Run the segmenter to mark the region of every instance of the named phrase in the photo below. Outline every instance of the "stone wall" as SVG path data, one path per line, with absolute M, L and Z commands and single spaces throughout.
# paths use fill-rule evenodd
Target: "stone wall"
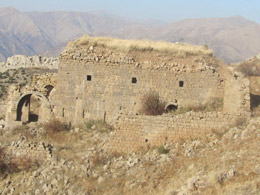
M 219 132 L 223 132 L 225 128 L 245 122 L 245 119 L 248 119 L 248 115 L 239 114 L 235 115 L 227 113 L 219 112 L 210 112 L 206 113 L 198 112 L 187 112 L 189 113 L 178 115 L 173 115 L 151 116 L 138 115 L 128 116 L 123 115 L 119 117 L 113 137 L 108 145 L 110 150 L 111 151 L 122 152 L 126 152 L 126 153 L 150 147 L 154 147 L 173 142 L 178 141 L 181 139 L 194 139 L 198 138 L 203 137 L 207 134 L 212 133 L 212 131 Z
M 213 67 L 205 65 L 196 66 L 180 64 L 174 62 L 170 63 L 166 63 L 155 61 L 137 61 L 137 59 L 128 57 L 123 57 L 119 60 L 115 60 L 111 58 L 103 57 L 91 57 L 93 54 L 91 50 L 90 56 L 83 58 L 81 54 L 77 57 L 73 54 L 71 58 L 68 56 L 61 56 L 58 74 L 58 80 L 56 96 L 56 116 L 63 120 L 72 122 L 72 124 L 78 124 L 89 119 L 102 119 L 113 123 L 120 112 L 135 114 L 139 112 L 141 105 L 141 100 L 143 96 L 151 90 L 159 93 L 160 98 L 168 104 L 175 104 L 179 107 L 195 106 L 206 103 L 212 99 L 217 98 L 223 98 L 224 92 L 224 84 L 223 80 Z M 161 64 L 161 66 L 156 66 L 153 64 Z
M 230 76 L 226 78 L 225 82 L 224 97 L 224 111 L 231 113 L 231 114 L 244 113 L 250 114 L 250 81 L 246 78 L 242 77 L 239 73 L 230 73 Z
M 57 58 L 52 57 L 34 56 L 14 55 L 16 56 L 9 57 L 6 62 L 4 62 L 0 63 L 0 71 L 3 72 L 9 69 L 27 68 L 38 67 L 36 68 L 41 68 L 58 69 L 58 67 L 59 59 Z

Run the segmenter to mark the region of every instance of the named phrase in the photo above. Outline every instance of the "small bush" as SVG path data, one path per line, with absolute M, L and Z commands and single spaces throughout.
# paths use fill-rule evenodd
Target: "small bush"
M 140 112 L 147 115 L 154 115 L 154 116 L 158 115 L 162 115 L 165 111 L 165 109 L 166 103 L 160 100 L 159 95 L 159 94 L 153 91 L 151 91 L 143 96 L 142 103 L 142 107 Z
M 167 154 L 169 151 L 169 149 L 167 149 L 163 146 L 162 145 L 157 148 L 157 152 L 160 154 Z
M 92 130 L 107 131 L 112 131 L 113 129 L 113 127 L 105 122 L 106 121 L 100 120 L 90 120 L 85 123 L 86 130 Z

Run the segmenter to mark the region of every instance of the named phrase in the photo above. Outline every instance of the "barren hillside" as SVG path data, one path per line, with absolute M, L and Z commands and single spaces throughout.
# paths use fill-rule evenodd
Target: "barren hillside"
M 203 140 L 184 140 L 156 148 L 151 148 L 145 151 L 124 155 L 117 153 L 106 153 L 106 144 L 114 133 L 111 127 L 99 121 L 87 122 L 85 127 L 76 128 L 69 130 L 65 127 L 61 128 L 53 122 L 43 126 L 31 127 L 22 127 L 9 131 L 1 131 L 1 153 L 0 160 L 1 166 L 0 193 L 5 194 L 19 194 L 23 193 L 36 194 L 48 193 L 53 194 L 158 194 L 166 195 L 183 194 L 260 194 L 260 157 L 257 149 L 260 145 L 260 118 L 254 118 L 246 123 L 238 122 L 236 127 L 228 127 L 221 132 L 206 136 Z

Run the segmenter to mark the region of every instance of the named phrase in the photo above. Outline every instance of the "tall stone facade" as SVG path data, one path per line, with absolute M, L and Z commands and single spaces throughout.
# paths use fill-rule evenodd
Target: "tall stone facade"
M 174 60 L 170 61 L 170 55 L 167 55 L 168 59 L 164 61 L 155 57 L 161 53 L 157 52 L 142 52 L 146 59 L 142 59 L 133 53 L 120 52 L 99 46 L 94 47 L 90 45 L 77 48 L 68 48 L 61 54 L 58 75 L 56 98 L 56 116 L 62 120 L 71 122 L 73 125 L 79 124 L 89 119 L 102 119 L 113 124 L 121 113 L 138 114 L 140 110 L 143 96 L 150 91 L 158 92 L 161 99 L 169 105 L 174 105 L 179 107 L 196 106 L 206 103 L 212 99 L 217 98 L 223 98 L 224 94 L 224 85 L 223 78 L 218 74 L 214 68 L 206 65 L 192 65 L 176 63 Z

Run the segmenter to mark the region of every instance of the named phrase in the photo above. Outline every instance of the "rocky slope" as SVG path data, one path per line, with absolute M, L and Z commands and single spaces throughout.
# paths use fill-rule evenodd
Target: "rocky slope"
M 43 68 L 54 69 L 58 69 L 58 65 L 59 61 L 57 56 L 57 58 L 52 57 L 34 56 L 14 55 L 16 56 L 9 57 L 6 62 L 4 62 L 0 63 L 0 72 L 3 72 L 10 69 L 29 68 Z
M 5 194 L 160 194 L 164 195 L 216 194 L 260 194 L 260 157 L 257 149 L 260 145 L 260 118 L 254 118 L 246 123 L 237 122 L 237 127 L 228 127 L 221 132 L 216 132 L 200 140 L 182 140 L 178 142 L 156 148 L 151 148 L 145 151 L 123 155 L 118 153 L 108 153 L 106 144 L 113 135 L 113 130 L 108 126 L 98 121 L 89 123 L 84 127 L 56 132 L 50 131 L 50 126 L 22 127 L 10 131 L 2 130 L 0 139 L 1 147 L 5 149 L 5 158 L 1 161 L 10 167 L 1 170 L 0 193 Z

